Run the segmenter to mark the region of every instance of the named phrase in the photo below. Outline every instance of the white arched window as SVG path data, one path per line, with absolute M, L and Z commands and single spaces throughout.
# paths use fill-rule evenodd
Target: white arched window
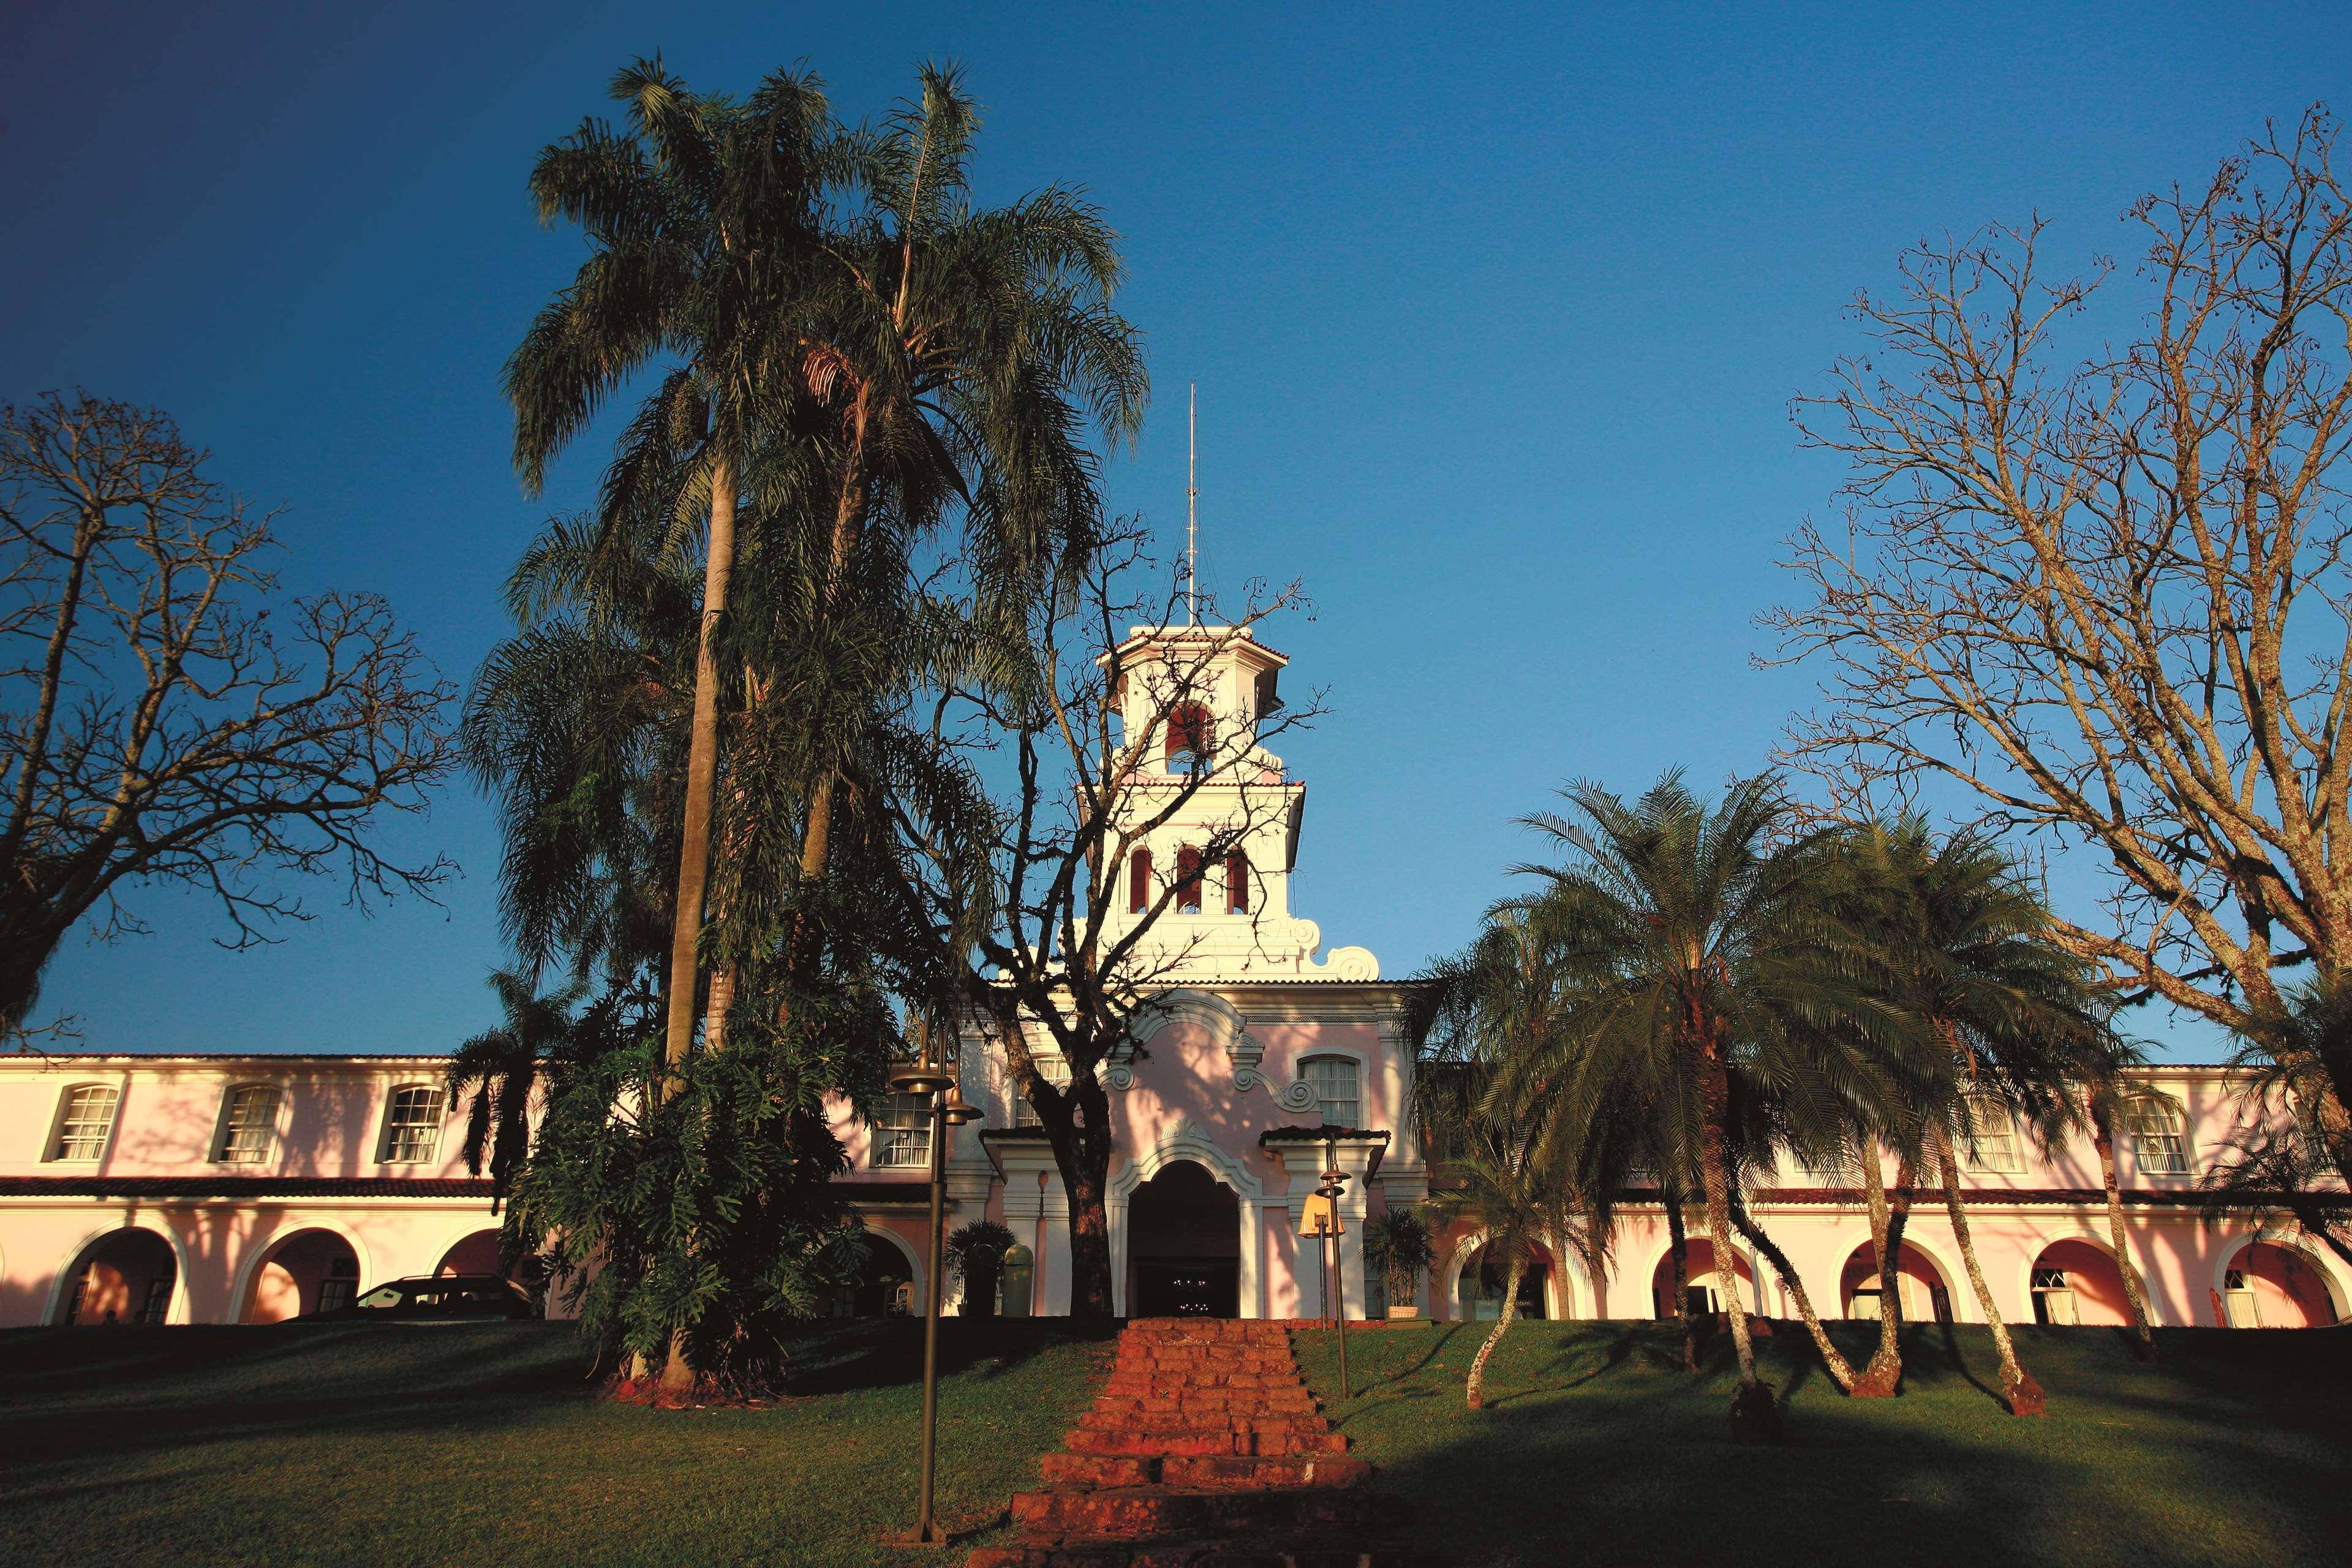
M 444 1116 L 445 1096 L 441 1087 L 435 1085 L 406 1085 L 394 1088 L 387 1102 L 382 1158 L 384 1163 L 428 1163 L 436 1157 Z
M 113 1125 L 120 1096 L 118 1088 L 109 1085 L 85 1084 L 68 1087 L 61 1098 L 58 1128 L 47 1155 L 48 1160 L 61 1162 L 96 1161 L 101 1157 Z
M 1992 1099 L 1973 1099 L 1969 1103 L 1971 1126 L 1964 1138 L 1963 1168 L 1969 1172 L 2013 1173 L 2022 1169 L 2014 1120 L 2008 1107 Z
M 2142 1174 L 2187 1175 L 2191 1169 L 2185 1116 L 2177 1102 L 2163 1095 L 2147 1094 L 2129 1101 L 2126 1114 L 2138 1169 Z
M 232 1086 L 226 1097 L 214 1154 L 215 1162 L 230 1163 L 258 1163 L 268 1160 L 273 1144 L 281 1096 L 276 1086 L 256 1084 Z
M 1361 1112 L 1360 1066 L 1352 1058 L 1327 1056 L 1306 1058 L 1301 1064 L 1302 1077 L 1315 1089 L 1324 1125 L 1346 1128 L 1359 1128 Z
M 1059 1057 L 1033 1053 L 1032 1062 L 1041 1076 L 1058 1089 L 1066 1089 L 1071 1081 L 1071 1071 L 1066 1060 Z M 1006 1089 L 1014 1127 L 1034 1127 L 1042 1124 L 1035 1110 L 1019 1087 L 1008 1075 Z

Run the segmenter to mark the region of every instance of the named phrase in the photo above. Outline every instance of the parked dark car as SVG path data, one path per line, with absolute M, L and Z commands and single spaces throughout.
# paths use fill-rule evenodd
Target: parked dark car
M 307 1315 L 311 1321 L 452 1321 L 530 1319 L 541 1315 L 528 1292 L 501 1276 L 486 1274 L 457 1274 L 405 1278 L 381 1284 L 358 1296 L 349 1306 Z

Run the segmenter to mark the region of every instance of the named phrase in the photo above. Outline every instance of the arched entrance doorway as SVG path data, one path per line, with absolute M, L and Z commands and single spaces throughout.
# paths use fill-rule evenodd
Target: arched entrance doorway
M 2131 1321 L 2131 1313 L 2121 1273 L 2111 1256 L 2100 1246 L 2084 1238 L 2057 1241 L 2042 1248 L 2032 1264 L 2030 1283 L 2035 1322 L 2046 1325 L 2118 1326 Z
M 2266 1241 L 2253 1241 L 2241 1247 L 2230 1259 L 2224 1272 L 2223 1305 L 2229 1327 L 2331 1327 L 2340 1320 L 2330 1285 L 2316 1267 L 2291 1247 Z
M 1710 1316 L 1725 1310 L 1719 1295 L 1712 1243 L 1705 1237 L 1691 1237 L 1687 1244 L 1687 1280 L 1693 1305 L 1700 1316 Z M 1654 1315 L 1660 1320 L 1676 1317 L 1673 1299 L 1673 1260 L 1670 1249 L 1660 1257 L 1653 1271 L 1652 1289 Z M 1752 1315 L 1758 1311 L 1755 1281 L 1748 1261 L 1735 1251 L 1732 1260 L 1746 1310 Z
M 1128 1210 L 1129 1300 L 1133 1317 L 1190 1316 L 1232 1318 L 1239 1313 L 1240 1209 L 1238 1195 L 1196 1161 L 1175 1161 L 1134 1191 Z
M 331 1310 L 351 1305 L 360 1287 L 359 1263 L 352 1247 L 341 1236 L 325 1229 L 300 1230 L 273 1244 L 255 1275 L 244 1321 L 263 1324 L 283 1321 L 312 1312 Z
M 865 1254 L 853 1281 L 825 1292 L 820 1314 L 835 1318 L 877 1318 L 912 1315 L 916 1310 L 913 1269 L 905 1254 L 885 1236 L 869 1229 L 861 1238 Z
M 167 1319 L 178 1273 L 172 1245 L 158 1235 L 143 1229 L 127 1228 L 110 1233 L 86 1247 L 68 1270 L 70 1282 L 60 1301 L 57 1321 L 63 1325 L 113 1323 L 163 1324 Z
M 1898 1313 L 1901 1321 L 1916 1323 L 1953 1321 L 1949 1288 L 1936 1265 L 1908 1241 L 1900 1244 L 1897 1257 Z M 1864 1241 L 1851 1253 L 1841 1276 L 1841 1300 L 1846 1318 L 1875 1321 L 1879 1319 L 1882 1286 L 1874 1243 Z
M 1463 1265 L 1455 1290 L 1455 1318 L 1463 1321 L 1496 1321 L 1501 1317 L 1509 1268 L 1509 1258 L 1492 1246 L 1481 1246 Z M 1548 1257 L 1539 1251 L 1524 1266 L 1513 1316 L 1521 1320 L 1547 1318 L 1547 1289 L 1551 1264 Z

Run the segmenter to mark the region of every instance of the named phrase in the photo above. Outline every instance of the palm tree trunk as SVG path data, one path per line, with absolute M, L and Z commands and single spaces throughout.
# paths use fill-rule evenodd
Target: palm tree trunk
M 1829 1337 L 1794 1268 L 1780 1247 L 1748 1214 L 1743 1205 L 1735 1202 L 1729 1208 L 1733 1226 L 1769 1260 L 1790 1294 L 1826 1367 L 1841 1389 L 1852 1394 L 1859 1378 L 1852 1365 Z
M 1468 1375 L 1466 1389 L 1467 1407 L 1474 1410 L 1483 1408 L 1483 1378 L 1489 1359 L 1500 1342 L 1516 1313 L 1518 1290 L 1525 1267 L 1525 1258 L 1515 1252 L 1508 1270 L 1504 1300 L 1496 1328 L 1487 1337 L 1475 1357 Z
M 1704 1111 L 1700 1165 L 1717 1286 L 1731 1329 L 1740 1380 L 1728 1415 L 1734 1439 L 1745 1442 L 1776 1440 L 1780 1427 L 1772 1388 L 1758 1377 L 1748 1318 L 1739 1288 L 1729 1214 L 1730 1192 L 1726 1154 L 1725 1120 L 1728 1107 L 1728 1079 L 1718 1047 L 1709 1039 L 1704 1060 Z
M 1888 1260 L 1899 1258 L 1900 1234 L 1885 1188 L 1884 1170 L 1874 1141 L 1865 1135 L 1861 1141 L 1861 1164 L 1870 1212 L 1874 1251 L 1881 1279 L 1879 1342 L 1853 1392 L 1859 1397 L 1886 1397 L 1895 1394 L 1901 1380 L 1899 1296 L 1888 1280 Z
M 2046 1395 L 2041 1385 L 2020 1363 L 2011 1333 L 1985 1280 L 1973 1244 L 1959 1188 L 1958 1171 L 1948 1135 L 1939 1128 L 1935 1131 L 1936 1152 L 1944 1180 L 1948 1214 L 1963 1263 L 1974 1293 L 1992 1335 L 2001 1362 L 2003 1386 L 2013 1415 L 2046 1415 Z
M 1667 1188 L 1663 1193 L 1670 1239 L 1670 1256 L 1675 1317 L 1681 1329 L 1685 1372 L 1696 1373 L 1699 1369 L 1696 1325 L 1690 1311 L 1687 1238 L 1679 1194 Z
M 2095 1109 L 2093 1115 L 2094 1143 L 2100 1161 L 2112 1249 L 2134 1318 L 2137 1353 L 2144 1360 L 2155 1362 L 2158 1352 L 2144 1283 L 2132 1260 L 2126 1237 L 2110 1118 L 2105 1109 Z
M 669 971 L 665 1058 L 673 1070 L 688 1058 L 694 1035 L 702 919 L 709 869 L 711 810 L 717 765 L 719 676 L 716 646 L 718 629 L 725 613 L 736 548 L 736 499 L 731 463 L 722 454 L 714 464 L 695 696 L 683 807 L 683 829 Z

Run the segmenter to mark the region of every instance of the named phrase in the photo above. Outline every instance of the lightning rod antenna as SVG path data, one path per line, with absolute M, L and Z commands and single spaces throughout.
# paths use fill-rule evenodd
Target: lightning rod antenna
M 1190 384 L 1190 401 L 1188 416 L 1188 533 L 1186 583 L 1188 607 L 1188 626 L 1198 626 L 1197 561 L 1198 550 L 1197 498 L 1197 382 Z

